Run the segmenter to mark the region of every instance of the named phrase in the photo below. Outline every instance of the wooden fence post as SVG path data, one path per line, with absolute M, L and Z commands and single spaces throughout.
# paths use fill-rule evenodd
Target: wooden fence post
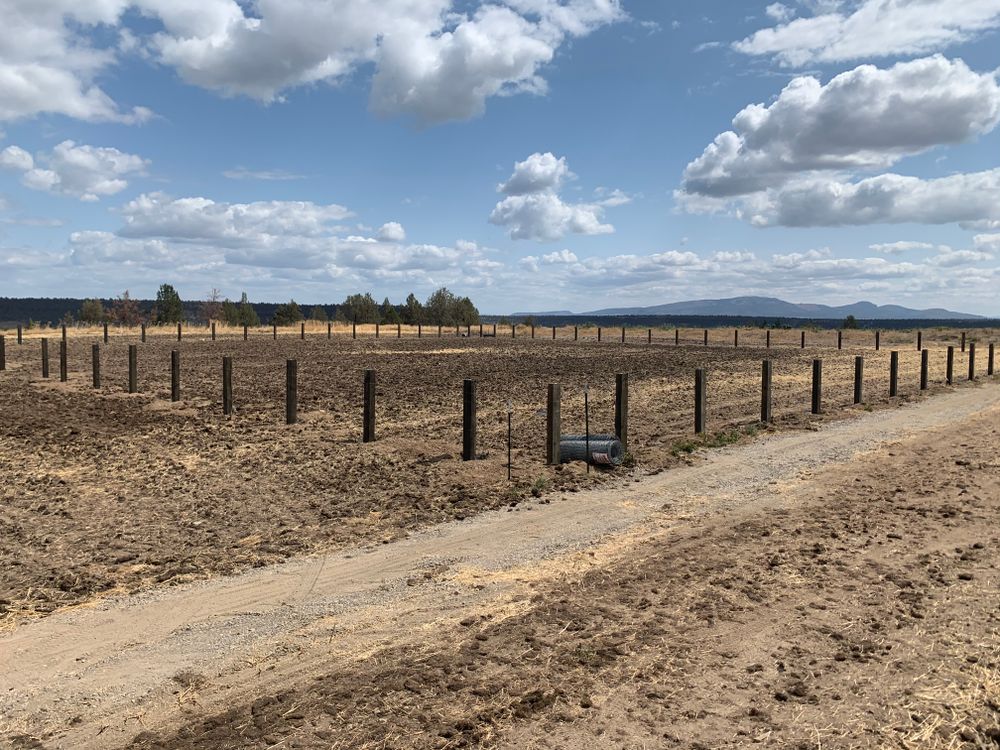
M 898 395 L 899 351 L 892 351 L 890 354 L 890 373 L 889 396 L 892 398 Z
M 232 356 L 223 356 L 223 381 L 222 386 L 223 414 L 230 417 L 233 413 L 232 369 Z
M 303 340 L 305 339 L 305 324 L 303 321 L 300 325 L 300 339 Z
M 182 324 L 178 322 L 177 327 L 177 340 L 180 341 L 182 340 Z
M 817 415 L 822 412 L 822 359 L 814 359 L 812 370 L 812 398 L 811 413 Z
M 180 401 L 180 354 L 178 350 L 171 350 L 171 401 L 176 402 Z
M 549 384 L 547 395 L 546 420 L 546 464 L 555 465 L 560 463 L 561 411 L 561 384 Z
M 597 331 L 597 340 L 599 344 L 602 340 L 602 328 L 598 326 Z
M 574 326 L 574 341 L 577 341 L 578 339 L 578 326 Z
M 275 322 L 272 326 L 273 340 L 277 340 L 277 326 Z
M 401 323 L 397 323 L 397 339 L 401 339 Z
M 916 345 L 918 351 L 923 351 L 922 342 L 922 331 L 918 331 L 917 334 L 917 341 Z
M 373 370 L 365 370 L 364 375 L 364 391 L 363 396 L 364 400 L 363 415 L 363 443 L 375 442 L 376 437 L 376 372 Z
M 988 350 L 987 376 L 994 376 L 995 352 L 995 343 L 990 343 Z
M 615 433 L 622 445 L 623 452 L 627 452 L 628 448 L 628 421 L 629 399 L 629 377 L 627 373 L 618 373 L 616 377 L 615 404 Z
M 801 343 L 800 348 L 805 349 L 806 347 L 806 333 L 803 329 L 803 331 L 801 331 Z
M 290 425 L 297 423 L 297 360 L 290 359 L 286 361 L 286 424 Z
M 533 323 L 531 326 L 531 339 L 534 340 L 535 338 L 535 326 Z
M 862 403 L 864 399 L 864 357 L 859 355 L 855 357 L 854 390 L 854 404 L 858 405 Z
M 328 340 L 332 340 L 332 323 L 328 321 L 327 332 L 328 336 Z
M 20 345 L 23 343 L 23 330 L 22 325 L 19 324 L 17 327 L 17 344 Z
M 961 351 L 964 353 L 966 350 L 966 333 L 964 330 L 961 334 Z
M 131 343 L 128 349 L 128 393 L 133 394 L 138 392 L 137 352 L 137 346 Z
M 376 340 L 380 338 L 380 323 L 376 322 L 375 336 Z
M 248 341 L 248 325 L 244 325 L 243 328 L 243 335 L 244 341 Z
M 880 330 L 875 330 L 875 350 L 878 351 L 880 350 L 880 342 L 881 334 Z
M 43 378 L 49 378 L 49 364 L 48 343 L 48 339 L 43 337 L 41 340 L 42 373 Z
M 706 427 L 706 417 L 707 413 L 706 396 L 707 384 L 706 373 L 704 369 L 698 368 L 695 373 L 695 416 L 694 421 L 695 425 L 694 429 L 696 434 L 704 434 Z
M 766 332 L 766 348 L 770 349 L 771 345 L 771 332 L 769 328 Z
M 99 389 L 101 385 L 100 356 L 100 345 L 96 343 L 92 345 L 92 383 L 94 389 Z
M 0 371 L 6 370 L 6 352 L 5 337 L 2 335 L 0 335 Z
M 976 378 L 976 342 L 970 342 L 969 347 L 968 374 L 968 380 L 973 382 Z
M 837 346 L 838 350 L 842 350 L 843 346 L 843 330 L 838 330 L 837 342 Z
M 438 326 L 438 336 L 440 339 L 443 335 L 443 327 L 440 323 Z
M 516 323 L 512 323 L 511 326 L 512 339 L 516 338 Z
M 556 340 L 556 326 L 552 326 L 552 340 Z
M 761 397 L 761 408 L 760 421 L 764 424 L 769 424 L 772 420 L 772 392 L 773 364 L 771 360 L 765 358 L 762 362 Z
M 418 322 L 418 339 L 422 338 L 422 324 Z
M 355 317 L 352 323 L 352 339 L 356 340 L 357 336 L 357 330 L 356 332 L 357 324 L 357 318 Z
M 626 328 L 623 326 L 621 330 L 621 343 L 625 344 L 626 340 Z
M 650 327 L 647 332 L 647 344 L 651 344 L 652 342 L 652 330 Z
M 61 324 L 61 339 L 66 342 L 67 336 L 67 327 L 64 323 L 62 326 Z
M 679 328 L 675 328 L 675 346 L 679 346 L 679 342 L 680 330 Z
M 954 347 L 950 345 L 947 349 L 946 382 L 949 386 L 953 384 L 954 366 Z
M 141 323 L 140 338 L 142 343 L 146 343 L 146 323 Z
M 103 340 L 105 344 L 108 344 L 109 342 L 108 324 L 106 321 L 103 325 Z
M 708 329 L 704 329 L 704 346 L 708 346 L 709 344 L 709 333 Z
M 477 435 L 476 402 L 476 381 L 467 379 L 463 383 L 463 444 L 462 457 L 463 461 L 472 461 L 476 459 L 476 439 Z
M 735 328 L 734 333 L 734 348 L 738 348 L 739 344 L 739 330 Z
M 216 325 L 215 321 L 212 321 L 211 326 L 211 340 L 214 341 L 216 340 Z
M 66 338 L 60 341 L 60 382 L 67 382 L 68 378 L 67 344 Z
M 492 331 L 493 337 L 496 338 L 497 334 L 497 325 L 495 322 L 492 326 L 493 330 Z
M 921 356 L 920 387 L 921 391 L 928 389 L 929 381 L 929 349 L 921 349 Z

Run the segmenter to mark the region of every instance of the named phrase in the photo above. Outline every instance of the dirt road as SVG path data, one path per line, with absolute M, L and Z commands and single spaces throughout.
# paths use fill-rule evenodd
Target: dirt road
M 781 434 L 710 454 L 691 467 L 663 472 L 624 488 L 601 488 L 545 497 L 535 505 L 441 525 L 406 539 L 59 612 L 0 637 L 0 736 L 14 747 L 103 748 L 135 743 L 138 747 L 456 747 L 492 744 L 514 747 L 726 747 L 770 737 L 775 746 L 846 747 L 893 741 L 924 747 L 951 736 L 990 740 L 1000 699 L 998 655 L 1000 474 L 995 451 L 1000 423 L 1000 385 L 984 384 L 890 411 L 869 413 L 810 432 Z M 946 695 L 953 712 L 934 711 L 936 695 Z

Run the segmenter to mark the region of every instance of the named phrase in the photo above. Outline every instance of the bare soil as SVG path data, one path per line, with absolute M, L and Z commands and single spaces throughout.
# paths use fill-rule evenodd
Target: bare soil
M 1000 433 L 1000 410 L 902 441 L 842 465 L 824 467 L 760 504 L 675 524 L 584 574 L 537 582 L 520 611 L 471 615 L 455 626 L 428 629 L 422 643 L 391 647 L 317 675 L 210 716 L 192 715 L 181 728 L 140 733 L 131 747 L 161 750 L 288 747 L 307 748 L 705 748 L 762 746 L 797 748 L 987 748 L 1000 746 L 1000 480 L 996 446 Z
M 426 335 L 401 339 L 312 334 L 305 340 L 256 330 L 248 342 L 230 332 L 211 342 L 204 331 L 186 333 L 182 343 L 157 330 L 139 348 L 139 394 L 127 395 L 127 345 L 138 336 L 117 336 L 101 348 L 102 388 L 90 384 L 90 349 L 97 335 L 69 337 L 69 382 L 58 381 L 58 334 L 50 333 L 50 379 L 40 378 L 39 333 L 32 332 L 19 347 L 7 336 L 8 369 L 0 377 L 0 628 L 113 593 L 134 592 L 271 564 L 296 555 L 400 538 L 416 529 L 516 504 L 546 492 L 571 492 L 592 483 L 619 483 L 681 463 L 701 444 L 726 444 L 757 432 L 760 359 L 775 361 L 775 428 L 809 428 L 852 411 L 853 354 L 866 354 L 866 410 L 917 399 L 918 355 L 911 341 L 901 352 L 901 396 L 888 399 L 888 334 L 881 352 L 873 352 L 869 332 L 848 332 L 843 352 L 835 349 L 835 332 L 809 333 L 810 342 L 827 348 L 799 349 L 797 331 L 775 332 L 771 350 L 762 349 L 763 331 L 741 331 L 740 349 L 731 346 L 731 332 L 712 331 L 713 346 L 673 345 L 672 334 L 657 330 L 654 344 L 645 344 L 645 332 L 629 332 L 630 343 L 596 342 L 590 330 L 574 343 L 563 330 L 556 342 L 520 331 L 517 339 Z M 591 384 L 592 430 L 606 432 L 613 428 L 613 384 L 616 371 L 631 374 L 630 470 L 586 475 L 580 466 L 544 467 L 543 447 L 545 388 L 550 381 L 564 384 L 564 430 L 579 432 L 583 428 L 582 387 Z M 480 462 L 461 462 L 461 380 L 479 381 Z M 362 370 L 378 371 L 378 443 L 360 444 Z M 694 367 L 709 369 L 709 436 L 693 440 L 691 421 Z M 284 362 L 299 360 L 300 424 L 284 425 Z M 824 357 L 825 415 L 808 414 L 810 360 Z M 233 355 L 236 415 L 228 420 L 221 415 L 221 360 Z M 506 481 L 506 401 L 514 407 L 514 483 Z M 169 362 L 172 348 L 181 353 L 182 401 L 170 403 Z M 932 393 L 942 390 L 944 350 L 927 335 L 932 350 Z M 956 379 L 965 378 L 965 354 L 956 354 Z

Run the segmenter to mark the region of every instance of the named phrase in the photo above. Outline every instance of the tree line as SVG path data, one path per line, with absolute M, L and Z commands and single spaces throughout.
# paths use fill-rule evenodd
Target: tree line
M 262 322 L 258 308 L 267 308 L 267 322 L 279 326 L 291 326 L 307 320 L 324 322 L 359 323 L 447 325 L 474 325 L 480 322 L 479 311 L 469 297 L 459 297 L 443 286 L 422 302 L 411 292 L 402 304 L 394 304 L 386 297 L 380 305 L 370 293 L 349 295 L 341 304 L 312 306 L 306 309 L 293 300 L 275 305 L 250 302 L 245 291 L 237 303 L 223 296 L 214 288 L 205 300 L 197 303 L 195 316 L 190 316 L 191 304 L 185 303 L 172 285 L 162 284 L 151 307 L 145 308 L 125 290 L 108 304 L 99 299 L 84 299 L 75 319 L 87 324 L 111 323 L 134 327 L 142 323 L 161 324 L 177 324 L 193 318 L 206 322 L 217 321 L 236 327 L 258 327 Z M 62 323 L 74 323 L 73 315 L 69 313 L 63 318 Z

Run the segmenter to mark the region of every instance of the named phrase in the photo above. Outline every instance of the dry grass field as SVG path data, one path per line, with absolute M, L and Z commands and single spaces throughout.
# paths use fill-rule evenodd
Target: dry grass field
M 532 509 L 602 491 L 616 502 L 677 466 L 700 466 L 702 450 L 736 444 L 752 448 L 761 435 L 805 435 L 873 417 L 901 404 L 987 389 L 987 347 L 998 331 L 975 330 L 978 381 L 971 384 L 958 330 L 926 331 L 931 386 L 922 393 L 914 332 L 883 332 L 879 352 L 869 331 L 847 331 L 840 351 L 835 331 L 808 331 L 804 350 L 797 331 L 773 331 L 769 350 L 761 330 L 715 330 L 704 347 L 701 330 L 687 330 L 675 346 L 673 331 L 608 331 L 560 329 L 487 336 L 386 329 L 336 327 L 328 339 L 326 325 L 283 331 L 218 329 L 214 342 L 206 329 L 150 329 L 143 344 L 135 331 L 114 331 L 101 349 L 102 386 L 91 387 L 91 347 L 102 340 L 99 328 L 69 331 L 67 382 L 59 382 L 59 331 L 27 331 L 22 345 L 6 330 L 6 369 L 0 377 L 0 629 L 15 637 L 59 612 L 70 617 L 123 595 L 153 593 L 299 558 L 350 549 L 385 550 L 416 534 L 491 511 Z M 883 448 L 860 463 L 830 466 L 801 486 L 776 473 L 771 501 L 693 519 L 686 514 L 582 567 L 535 579 L 510 609 L 486 609 L 450 629 L 425 624 L 420 647 L 387 639 L 367 646 L 378 658 L 304 671 L 299 680 L 208 710 L 197 699 L 205 675 L 177 674 L 179 722 L 90 737 L 91 748 L 135 738 L 136 747 L 545 748 L 736 747 L 987 747 L 999 738 L 997 558 L 1000 487 L 995 450 L 999 410 L 911 439 L 904 449 Z M 590 384 L 591 432 L 613 430 L 615 373 L 630 374 L 629 461 L 619 471 L 586 471 L 582 465 L 544 465 L 545 386 L 562 384 L 563 432 L 583 431 L 583 385 Z M 0 745 L 65 748 L 52 725 L 74 726 L 73 717 L 48 714 L 46 732 L 25 724 L 5 726 L 0 711 Z M 462 383 L 466 377 L 478 381 L 480 461 L 461 461 Z M 377 371 L 377 442 L 361 443 L 362 372 Z M 708 433 L 693 435 L 694 368 L 708 371 Z M 760 362 L 774 362 L 774 424 L 759 425 Z M 284 424 L 285 360 L 298 360 L 299 424 Z M 811 361 L 824 359 L 824 413 L 810 414 Z M 234 357 L 234 416 L 222 415 L 222 356 Z M 127 394 L 127 344 L 138 343 L 139 393 Z M 865 356 L 865 403 L 853 406 L 854 356 Z M 170 401 L 170 351 L 181 357 L 181 401 Z M 513 482 L 507 482 L 507 401 L 513 405 Z M 888 396 L 890 351 L 899 351 L 899 395 Z M 955 346 L 955 385 L 945 387 L 945 347 Z M 50 378 L 41 378 L 39 338 L 49 337 Z M 699 498 L 706 503 L 729 492 L 725 475 Z

